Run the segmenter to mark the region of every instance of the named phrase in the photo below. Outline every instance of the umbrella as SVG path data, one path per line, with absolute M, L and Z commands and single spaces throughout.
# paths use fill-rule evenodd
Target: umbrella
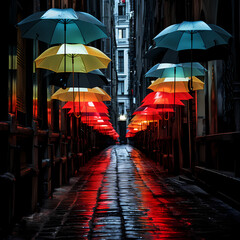
M 181 78 L 190 77 L 191 75 L 191 63 L 181 63 L 177 64 L 165 63 L 160 63 L 162 64 L 157 64 L 150 69 L 145 75 L 145 77 L 152 77 L 163 78 L 176 77 Z M 207 71 L 200 63 L 196 62 L 195 62 L 193 63 L 192 64 L 192 74 L 195 76 L 204 76 L 206 71 Z
M 226 31 L 220 27 L 212 24 L 207 24 L 202 21 L 184 21 L 181 23 L 172 25 L 166 28 L 157 35 L 154 39 L 157 46 L 168 48 L 179 51 L 189 49 L 207 49 L 213 47 L 217 45 L 222 45 L 227 44 L 229 40 L 232 36 Z
M 173 92 L 177 93 L 184 92 L 188 92 L 189 90 L 188 86 L 189 78 L 176 78 L 175 82 L 174 79 L 175 78 L 168 77 L 166 78 L 159 78 L 151 84 L 148 88 L 149 89 L 150 89 L 157 92 L 164 92 L 173 93 Z M 203 82 L 199 79 L 195 77 L 192 77 L 193 82 L 192 89 L 193 90 L 202 90 L 204 87 L 204 82 Z
M 46 11 L 41 12 L 37 12 L 29 16 L 17 24 L 21 31 L 22 37 L 26 38 L 37 39 L 52 45 L 52 44 L 71 43 L 78 43 L 87 44 L 98 39 L 104 38 L 108 37 L 107 31 L 105 25 L 93 16 L 87 13 L 83 12 L 75 11 L 71 8 L 65 9 L 61 9 L 53 8 Z
M 100 114 L 96 115 L 93 116 L 92 114 L 88 114 L 88 117 L 87 115 L 83 113 L 81 117 L 81 121 L 89 121 L 87 122 L 98 120 L 107 120 L 111 119 L 109 117 L 105 115 L 106 116 L 101 116 Z
M 58 73 L 63 72 L 80 72 L 85 73 L 101 68 L 106 68 L 111 60 L 111 59 L 102 52 L 96 48 L 88 46 L 81 44 L 63 44 L 61 45 L 52 47 L 43 52 L 36 60 L 35 58 L 36 66 L 37 68 L 41 68 L 50 70 Z M 66 45 L 66 71 L 64 67 L 65 50 L 64 49 Z
M 84 113 L 95 113 L 93 112 L 100 113 L 108 113 L 108 112 L 107 108 L 103 108 L 105 107 L 95 105 L 93 102 L 85 102 L 84 104 L 80 103 L 79 102 L 80 107 L 76 105 L 74 106 L 72 107 L 70 112 L 75 110 L 72 109 L 75 107 L 76 108 L 75 111 L 77 112 L 77 111 L 82 113 L 86 112 Z
M 72 89 L 74 88 L 61 89 L 57 90 L 51 97 L 52 99 L 56 99 L 62 101 L 83 102 L 90 101 L 97 102 L 106 101 L 110 101 L 111 99 L 111 97 L 103 90 L 97 87 L 91 89 L 89 88 L 78 88 Z
M 81 102 L 80 105 L 81 107 L 85 105 L 90 105 L 91 107 L 92 103 L 95 107 L 100 107 L 105 109 L 109 109 L 108 108 L 103 102 Z M 73 108 L 73 106 L 77 107 L 79 106 L 79 102 L 70 102 L 70 101 L 66 103 L 62 108 L 64 109 L 69 108 Z
M 132 119 L 131 121 L 133 122 L 136 121 L 142 121 L 157 120 L 161 120 L 162 118 L 160 115 L 156 114 L 153 114 L 149 115 L 135 115 Z
M 150 113 L 157 114 L 167 112 L 171 112 L 175 111 L 171 108 L 153 108 L 146 106 L 141 106 L 137 108 L 133 114 L 134 115 L 138 114 L 143 115 L 148 115 Z
M 151 111 L 150 109 L 156 110 L 158 113 L 170 112 L 174 112 L 173 108 L 160 108 L 145 106 L 141 106 L 137 108 L 133 114 L 133 115 L 137 114 L 141 112 L 142 113 L 144 113 L 145 110 L 147 110 L 147 112 Z
M 104 85 L 108 85 L 109 83 L 107 79 L 102 72 L 98 69 L 97 69 L 87 73 L 74 73 L 74 77 L 72 73 L 52 73 L 52 77 L 50 81 L 50 85 L 54 85 L 63 88 L 69 87 L 73 87 L 73 77 L 75 81 L 74 85 L 78 87 L 92 88 L 97 86 L 100 87 Z
M 164 105 L 173 105 L 174 103 L 174 98 L 173 94 L 164 92 L 153 92 L 151 93 L 150 93 L 144 98 L 142 102 L 143 102 L 142 106 L 159 104 Z M 178 105 L 184 105 L 177 97 L 176 100 L 175 104 Z
M 201 50 L 208 49 L 220 45 L 225 45 L 229 43 L 229 40 L 232 36 L 227 32 L 223 29 L 215 25 L 211 24 L 207 24 L 202 21 L 184 21 L 183 23 L 177 24 L 172 25 L 166 28 L 157 35 L 154 39 L 156 46 L 167 48 L 178 51 L 185 50 L 191 50 L 190 55 L 191 53 L 191 65 L 192 63 L 192 50 L 196 49 Z M 192 91 L 192 66 L 191 69 L 191 73 L 190 88 Z

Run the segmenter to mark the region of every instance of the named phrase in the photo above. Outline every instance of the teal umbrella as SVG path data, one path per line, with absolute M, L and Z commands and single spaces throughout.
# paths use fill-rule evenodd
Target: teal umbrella
M 169 48 L 173 50 L 178 50 L 176 51 L 191 49 L 207 49 L 215 46 L 220 45 L 228 44 L 229 39 L 232 37 L 229 33 L 220 27 L 213 24 L 207 24 L 202 21 L 184 21 L 183 23 L 177 24 L 172 25 L 166 28 L 157 35 L 154 39 L 156 46 L 164 47 L 165 48 Z
M 216 46 L 228 44 L 229 40 L 232 36 L 226 31 L 220 27 L 212 24 L 207 24 L 202 21 L 184 21 L 181 23 L 172 25 L 166 28 L 157 35 L 154 39 L 156 46 L 160 47 L 167 48 L 178 51 L 185 50 L 191 50 L 191 72 L 192 70 L 192 50 L 201 50 L 212 48 Z M 189 87 L 192 91 L 192 71 L 191 73 L 191 79 L 189 83 Z
M 168 78 L 166 77 L 183 78 L 190 77 L 191 75 L 191 63 L 182 63 L 178 64 L 164 63 L 160 63 L 162 64 L 157 64 L 150 69 L 145 75 L 145 77 Z M 201 64 L 197 62 L 193 62 L 192 65 L 192 75 L 195 76 L 204 76 L 206 71 L 207 71 Z
M 70 43 L 78 43 L 87 44 L 98 39 L 104 38 L 108 37 L 107 31 L 105 25 L 93 16 L 87 13 L 83 12 L 75 11 L 71 8 L 65 9 L 61 9 L 53 8 L 43 12 L 37 12 L 29 16 L 20 22 L 16 25 L 20 28 L 23 39 L 24 38 L 36 39 L 47 43 L 51 45 L 53 44 Z

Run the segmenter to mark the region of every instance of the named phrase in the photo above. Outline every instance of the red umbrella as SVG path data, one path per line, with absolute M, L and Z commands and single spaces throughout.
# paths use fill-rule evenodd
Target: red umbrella
M 100 106 L 95 105 L 93 102 L 88 102 L 84 104 L 80 107 L 80 112 L 83 113 L 108 113 L 108 112 L 107 108 L 104 107 L 100 105 Z M 79 112 L 79 107 L 78 107 L 75 105 L 75 112 Z M 67 113 L 71 113 L 74 112 L 74 110 L 72 107 L 71 110 Z
M 83 121 L 82 119 L 80 120 L 84 123 L 86 123 L 90 125 L 100 125 L 107 124 L 110 122 L 108 120 L 98 119 L 92 120 L 88 120 L 90 119 L 86 120 L 84 119 Z
M 80 108 L 81 108 L 85 105 L 89 105 L 89 104 L 91 105 L 92 104 L 96 107 L 103 107 L 107 109 L 107 106 L 102 102 L 80 102 Z M 79 102 L 70 102 L 70 101 L 66 103 L 63 107 L 63 109 L 68 108 L 73 108 L 73 106 L 78 107 L 79 107 Z
M 137 108 L 133 114 L 134 115 L 140 114 L 141 115 L 147 115 L 152 114 L 152 115 L 156 114 L 160 114 L 166 112 L 173 112 L 175 111 L 171 108 L 154 108 L 146 106 L 141 106 Z
M 107 120 L 111 119 L 107 116 L 82 116 L 81 119 L 81 121 L 85 121 L 89 122 L 97 120 Z
M 129 132 L 126 134 L 126 138 L 134 137 L 136 134 L 136 133 Z
M 163 92 L 152 92 L 145 97 L 142 102 L 143 102 L 142 106 L 150 105 L 154 104 L 167 105 L 174 105 L 174 94 Z M 175 100 L 175 105 L 184 105 L 177 97 Z

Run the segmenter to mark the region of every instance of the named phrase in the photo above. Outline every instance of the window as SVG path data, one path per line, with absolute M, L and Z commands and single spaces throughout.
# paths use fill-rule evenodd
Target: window
M 124 71 L 124 52 L 125 51 L 122 50 L 118 51 L 118 71 L 121 73 L 125 72 Z
M 126 38 L 126 29 L 124 28 L 120 28 L 122 29 L 118 29 L 118 38 L 121 39 Z
M 118 95 L 123 95 L 124 93 L 124 81 L 119 81 L 118 84 Z
M 126 5 L 123 3 L 122 3 L 118 5 L 118 15 L 121 16 L 125 16 L 126 12 Z

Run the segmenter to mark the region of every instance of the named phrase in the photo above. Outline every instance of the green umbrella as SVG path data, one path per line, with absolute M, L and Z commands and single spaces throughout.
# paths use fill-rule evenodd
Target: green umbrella
M 105 25 L 93 16 L 87 13 L 83 12 L 75 11 L 70 8 L 66 9 L 62 9 L 52 8 L 45 12 L 38 12 L 31 15 L 20 22 L 16 25 L 20 28 L 23 38 L 36 39 L 47 43 L 51 45 L 53 44 L 70 43 L 78 43 L 87 44 L 98 39 L 104 38 L 108 37 L 107 31 Z

